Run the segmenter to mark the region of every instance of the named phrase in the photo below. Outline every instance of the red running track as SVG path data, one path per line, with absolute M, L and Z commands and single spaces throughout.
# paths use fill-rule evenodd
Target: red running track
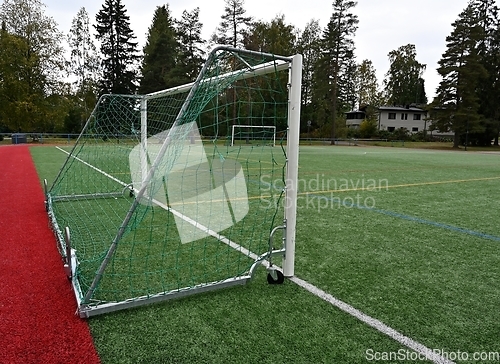
M 0 146 L 0 339 L 0 364 L 28 364 L 35 363 L 60 364 L 77 363 L 88 364 L 99 363 L 99 358 L 95 350 L 87 323 L 75 315 L 76 301 L 70 284 L 64 272 L 61 257 L 57 250 L 55 237 L 49 226 L 49 222 L 44 206 L 44 194 L 28 146 L 24 145 Z

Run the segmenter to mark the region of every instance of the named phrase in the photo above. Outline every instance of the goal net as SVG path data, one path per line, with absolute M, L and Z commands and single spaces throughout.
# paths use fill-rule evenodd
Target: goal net
M 73 286 L 80 316 L 84 317 L 249 282 L 259 264 L 268 266 L 268 283 L 281 283 L 284 276 L 293 276 L 294 258 L 301 76 L 302 59 L 300 55 L 287 57 L 218 46 L 211 52 L 196 82 L 146 95 L 104 95 L 100 99 L 73 148 L 57 148 L 68 156 L 51 186 L 46 185 L 46 206 L 66 269 Z M 279 149 L 268 143 L 232 144 L 234 125 L 245 125 L 247 129 L 273 130 Z M 273 264 L 273 257 L 283 257 L 282 269 Z
M 272 125 L 273 126 L 249 125 L 232 125 L 231 142 L 231 146 L 238 144 L 265 144 L 275 146 L 276 138 L 276 126 Z

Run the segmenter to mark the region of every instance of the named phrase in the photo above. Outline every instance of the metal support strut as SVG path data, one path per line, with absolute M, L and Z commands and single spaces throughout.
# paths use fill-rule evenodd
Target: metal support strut
M 275 227 L 271 232 L 269 238 L 269 251 L 257 257 L 251 267 L 249 271 L 250 278 L 251 276 L 252 278 L 257 267 L 265 261 L 269 262 L 268 263 L 267 272 L 268 270 L 267 280 L 269 284 L 282 284 L 284 281 L 284 276 L 281 270 L 277 269 L 277 267 L 273 265 L 272 261 L 272 257 L 278 255 L 284 257 L 286 250 L 285 244 L 286 240 L 285 233 L 286 235 L 286 221 L 285 219 L 283 225 Z M 283 243 L 281 249 L 273 249 L 273 238 L 275 234 L 278 230 L 283 230 L 283 237 L 282 239 Z

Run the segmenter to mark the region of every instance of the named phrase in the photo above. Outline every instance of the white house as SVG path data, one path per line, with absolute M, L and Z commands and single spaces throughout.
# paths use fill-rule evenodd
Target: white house
M 414 107 L 387 107 L 379 107 L 378 126 L 378 130 L 385 130 L 392 132 L 403 127 L 412 133 L 416 133 L 428 129 L 427 112 L 422 109 Z
M 357 111 L 351 111 L 346 113 L 346 124 L 348 128 L 359 128 L 360 124 L 362 123 L 366 116 L 366 114 L 364 110 L 359 110 Z
M 398 129 L 403 128 L 407 129 L 410 133 L 417 133 L 425 130 L 434 135 L 438 135 L 443 136 L 452 134 L 448 133 L 430 132 L 430 128 L 432 121 L 427 119 L 428 115 L 426 110 L 412 106 L 404 107 L 397 107 L 383 106 L 378 108 L 378 118 L 377 122 L 378 130 L 386 130 L 390 132 L 393 132 Z M 361 110 L 351 111 L 346 113 L 346 126 L 349 128 L 359 128 L 360 125 L 366 117 L 365 108 L 361 108 Z

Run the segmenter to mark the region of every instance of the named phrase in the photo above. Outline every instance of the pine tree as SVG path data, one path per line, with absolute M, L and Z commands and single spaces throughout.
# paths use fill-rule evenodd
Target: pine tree
M 283 15 L 278 15 L 269 22 L 258 21 L 253 23 L 249 28 L 243 41 L 244 48 L 260 52 L 282 55 L 290 55 L 295 54 L 296 45 L 295 42 L 295 28 L 291 25 L 286 23 Z M 271 110 L 256 104 L 255 108 L 259 108 L 259 114 L 268 116 L 283 115 L 287 114 L 285 108 L 277 107 L 279 108 Z M 269 93 L 268 98 L 278 98 L 278 103 L 285 105 L 287 100 L 283 95 L 270 95 Z M 288 80 L 286 75 L 280 75 L 282 80 L 281 84 L 286 84 Z M 285 130 L 287 126 L 285 122 L 284 124 L 276 126 Z M 269 91 L 262 91 L 265 93 Z
M 222 20 L 219 25 L 216 31 L 211 38 L 211 43 L 231 46 L 235 48 L 244 48 L 244 38 L 252 22 L 252 17 L 245 16 L 246 12 L 244 8 L 244 0 L 225 0 L 225 6 L 224 13 L 221 17 Z M 238 96 L 235 89 L 229 89 L 226 96 L 233 103 L 232 114 L 232 119 L 234 123 L 237 119 L 237 108 L 236 103 Z
M 432 105 L 431 116 L 434 125 L 440 132 L 454 131 L 454 149 L 459 147 L 461 134 L 477 131 L 481 131 L 479 124 L 480 117 L 478 113 L 479 107 L 479 98 L 477 92 L 477 87 L 487 76 L 487 72 L 481 62 L 479 51 L 479 44 L 484 38 L 484 33 L 473 7 L 469 5 L 452 25 L 453 29 L 452 33 L 446 38 L 447 48 L 439 62 L 438 72 L 442 78 L 437 91 L 437 95 Z
M 500 133 L 500 28 L 500 22 L 499 9 L 496 5 L 494 0 L 473 0 L 470 5 L 475 11 L 480 26 L 484 34 L 484 38 L 479 40 L 478 47 L 478 53 L 481 58 L 481 63 L 488 73 L 488 77 L 478 85 L 479 107 L 479 113 L 482 117 L 481 122 L 484 128 L 484 132 L 475 136 L 477 142 L 489 146 L 492 138 L 497 146 Z
M 137 88 L 136 83 L 137 75 L 135 64 L 139 58 L 137 51 L 137 42 L 132 41 L 136 38 L 130 28 L 129 16 L 126 13 L 125 7 L 120 0 L 105 0 L 104 4 L 96 16 L 96 23 L 95 28 L 97 32 L 97 39 L 101 42 L 102 64 L 103 73 L 99 86 L 100 90 L 99 95 L 110 93 L 123 94 L 134 94 Z
M 302 130 L 305 131 L 310 131 L 311 127 L 317 127 L 317 121 L 314 114 L 316 107 L 315 99 L 312 94 L 314 71 L 314 67 L 321 55 L 320 45 L 321 33 L 321 29 L 317 20 L 311 20 L 306 26 L 304 30 L 299 36 L 297 48 L 297 52 L 303 55 L 302 100 L 301 112 Z
M 195 8 L 192 12 L 184 11 L 182 14 L 182 18 L 177 23 L 177 32 L 180 42 L 180 56 L 177 63 L 177 72 L 180 84 L 194 81 L 203 66 L 205 55 L 203 48 L 205 42 L 202 38 L 201 32 L 203 26 L 200 22 L 199 17 L 199 8 Z
M 346 62 L 344 69 L 344 71 L 339 74 L 338 87 L 339 112 L 342 112 L 342 115 L 344 115 L 344 111 L 350 111 L 355 109 L 357 105 L 356 75 L 357 69 L 357 65 L 353 54 L 353 57 Z
M 149 93 L 169 88 L 178 85 L 179 83 L 174 74 L 174 70 L 181 51 L 175 28 L 175 22 L 171 15 L 168 5 L 164 5 L 156 8 L 153 18 L 153 22 L 149 29 L 146 44 L 143 50 L 144 56 L 141 68 L 141 72 L 142 76 L 139 89 L 140 94 Z
M 322 55 L 318 62 L 315 74 L 315 84 L 316 82 L 315 95 L 319 101 L 318 118 L 324 118 L 331 123 L 331 142 L 333 146 L 336 135 L 337 121 L 337 114 L 342 113 L 351 107 L 350 103 L 352 91 L 352 85 L 346 83 L 353 70 L 354 50 L 354 44 L 353 37 L 357 29 L 358 19 L 351 11 L 357 4 L 357 2 L 348 0 L 335 0 L 333 4 L 333 13 L 322 37 Z
M 246 12 L 244 8 L 244 0 L 225 0 L 225 6 L 224 13 L 221 17 L 222 20 L 216 32 L 212 37 L 212 43 L 229 45 L 235 48 L 238 47 L 243 47 L 243 41 L 245 32 L 252 22 L 252 17 L 245 16 Z

